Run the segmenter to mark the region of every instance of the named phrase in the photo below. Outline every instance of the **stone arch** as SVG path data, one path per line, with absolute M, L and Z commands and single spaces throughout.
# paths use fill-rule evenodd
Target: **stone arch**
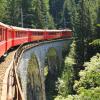
M 41 79 L 39 67 L 38 61 L 36 55 L 33 53 L 31 53 L 31 57 L 30 55 L 29 59 L 27 63 L 27 66 L 23 66 L 23 63 L 22 66 L 19 67 L 19 71 L 18 74 L 20 81 L 21 86 L 24 93 L 25 99 L 26 100 L 43 100 L 42 88 Z
M 42 100 L 42 92 L 41 79 L 39 70 L 39 66 L 37 58 L 35 54 L 33 53 L 31 56 L 31 57 L 28 63 L 27 72 L 27 87 L 26 85 L 27 91 L 27 100 Z
M 46 62 L 45 59 L 46 55 L 47 55 L 49 51 L 53 51 L 51 49 L 52 47 L 54 51 L 55 49 L 57 56 L 57 62 L 61 64 L 58 64 L 60 66 L 61 66 L 60 68 L 58 67 L 56 67 L 58 71 L 58 69 L 59 68 L 59 70 L 62 69 L 62 68 L 61 63 L 62 65 L 62 50 L 64 46 L 66 49 L 66 45 L 67 43 L 67 48 L 70 42 L 69 40 L 64 41 L 66 40 L 62 41 L 56 41 L 52 43 L 45 44 L 38 46 L 33 47 L 35 48 L 30 49 L 23 53 L 23 55 L 20 60 L 20 62 L 18 66 L 18 74 L 20 75 L 22 88 L 25 99 L 27 100 L 27 89 L 26 91 L 27 83 L 27 69 L 29 64 L 29 60 L 30 60 L 33 53 L 35 54 L 38 64 L 39 69 L 40 69 L 42 84 L 42 91 L 43 95 L 44 95 L 42 100 L 45 100 L 45 92 L 43 93 L 43 92 L 45 89 L 44 84 L 43 84 L 44 82 L 44 78 L 45 80 L 44 75 L 44 63 Z M 55 69 L 51 71 L 52 76 L 51 78 L 52 78 L 57 75 L 52 74 L 52 71 L 53 73 Z M 49 80 L 51 82 L 52 80 L 53 79 Z M 35 90 L 38 91 L 38 88 Z M 63 45 L 64 43 L 65 45 L 65 46 Z M 48 57 L 46 58 L 47 60 L 48 58 Z M 56 64 L 53 65 L 58 65 Z M 51 100 L 53 100 L 52 98 Z M 51 85 L 52 87 L 52 84 Z M 31 88 L 31 85 L 30 86 Z
M 48 49 L 46 54 L 45 57 L 45 67 L 43 68 L 48 67 L 48 71 L 52 74 L 54 74 L 57 70 L 59 68 L 58 65 L 60 64 L 56 64 L 59 62 L 59 57 L 57 53 L 57 50 L 54 48 L 52 47 Z M 48 65 L 48 66 L 47 67 L 47 65 Z
M 44 73 L 46 73 L 45 78 L 45 85 L 46 99 L 49 100 L 47 99 L 53 100 L 53 98 L 47 98 L 51 96 L 49 96 L 50 91 L 52 93 L 56 93 L 58 92 L 54 90 L 56 86 L 56 83 L 58 75 L 59 64 L 59 60 L 57 52 L 58 51 L 54 48 L 49 48 L 46 54 L 45 61 Z

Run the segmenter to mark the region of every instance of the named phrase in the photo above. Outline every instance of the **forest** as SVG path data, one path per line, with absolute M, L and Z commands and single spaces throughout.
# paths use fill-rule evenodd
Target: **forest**
M 13 25 L 21 27 L 35 28 L 48 29 L 61 29 L 70 28 L 73 32 L 73 36 L 72 43 L 66 55 L 63 67 L 63 69 L 57 80 L 56 85 L 56 89 L 57 93 L 53 95 L 53 93 L 48 96 L 50 96 L 48 100 L 100 100 L 100 0 L 0 0 L 0 22 L 2 22 L 6 24 Z M 23 26 L 22 24 L 23 21 Z

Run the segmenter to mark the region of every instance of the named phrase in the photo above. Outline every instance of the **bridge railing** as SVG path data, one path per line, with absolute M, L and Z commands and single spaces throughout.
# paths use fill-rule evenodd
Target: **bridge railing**
M 8 78 L 9 82 L 7 83 L 11 84 L 7 87 L 9 87 L 8 90 L 8 94 L 7 98 L 11 97 L 10 98 L 10 99 L 21 100 L 25 100 L 25 98 L 24 98 L 22 90 L 20 84 L 17 72 L 17 68 L 18 60 L 20 59 L 21 55 L 22 51 L 23 53 L 24 48 L 23 47 L 28 44 L 26 43 L 24 44 L 23 44 L 20 46 L 19 47 L 16 52 L 14 58 L 13 64 L 10 72 L 9 73 L 10 78 L 9 76 Z M 10 96 L 12 93 L 12 97 Z
M 24 43 L 26 44 L 22 44 L 21 47 L 20 45 L 16 52 L 14 56 L 13 60 L 7 70 L 5 76 L 3 84 L 2 93 L 1 100 L 25 100 L 21 87 L 19 80 L 19 78 L 17 72 L 17 67 L 19 63 L 17 62 L 19 62 L 23 52 L 25 51 L 25 47 L 27 49 L 31 47 L 29 46 L 31 45 L 27 46 L 29 44 L 33 44 L 31 43 Z
M 22 44 L 17 50 L 14 56 L 14 58 L 7 70 L 5 74 L 5 76 L 3 84 L 2 93 L 1 100 L 25 100 L 25 98 L 24 98 L 22 90 L 20 84 L 18 76 L 16 71 L 17 69 L 17 63 L 21 53 L 23 50 L 24 49 L 22 47 L 27 44 Z

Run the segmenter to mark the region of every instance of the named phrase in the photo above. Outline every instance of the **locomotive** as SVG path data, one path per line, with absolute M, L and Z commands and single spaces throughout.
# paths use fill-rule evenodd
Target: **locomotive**
M 7 25 L 3 23 L 0 22 L 0 57 L 4 55 L 9 49 L 15 46 L 20 45 L 24 43 L 38 41 L 43 41 L 55 39 L 62 38 L 71 38 L 72 36 L 72 31 L 69 29 L 56 30 L 42 29 L 34 29 L 24 28 L 13 26 Z

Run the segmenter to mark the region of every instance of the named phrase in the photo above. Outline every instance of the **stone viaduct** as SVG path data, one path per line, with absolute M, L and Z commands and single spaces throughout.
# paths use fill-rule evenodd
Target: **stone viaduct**
M 44 100 L 46 99 L 45 94 L 45 82 L 44 82 L 46 77 L 45 77 L 48 72 L 55 73 L 56 73 L 57 69 L 59 69 L 59 71 L 62 67 L 63 56 L 63 52 L 68 49 L 71 42 L 71 39 L 65 39 L 61 40 L 55 40 L 51 42 L 40 43 L 42 44 L 38 46 L 35 46 L 32 48 L 24 52 L 20 60 L 20 63 L 19 63 L 17 72 L 19 76 L 20 81 L 23 93 L 24 93 L 24 96 L 26 100 Z M 44 69 L 47 68 L 46 70 Z

